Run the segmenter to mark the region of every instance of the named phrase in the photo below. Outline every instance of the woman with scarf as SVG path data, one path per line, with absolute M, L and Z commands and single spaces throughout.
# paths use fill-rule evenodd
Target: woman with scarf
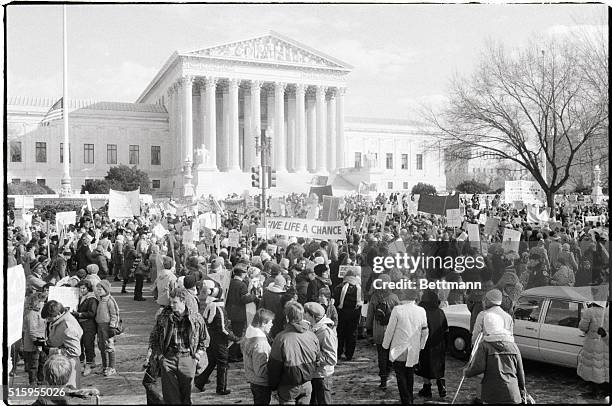
M 599 397 L 605 392 L 609 381 L 609 365 L 606 369 L 603 357 L 605 344 L 599 332 L 600 328 L 604 327 L 604 310 L 605 302 L 591 302 L 583 312 L 578 327 L 586 336 L 583 347 L 579 353 L 578 358 L 577 374 L 591 386 L 591 391 L 585 395 L 593 397 Z
M 396 294 L 389 289 L 388 284 L 392 279 L 386 274 L 379 274 L 378 278 L 379 282 L 374 281 L 373 286 L 377 287 L 370 298 L 367 311 L 366 326 L 367 331 L 371 331 L 377 351 L 380 382 L 379 387 L 383 390 L 387 388 L 387 382 L 391 371 L 392 365 L 389 361 L 389 352 L 382 347 L 382 344 L 389 317 L 393 308 L 400 303 L 399 299 Z
M 439 308 L 440 303 L 435 292 L 431 290 L 426 290 L 423 294 L 419 305 L 425 309 L 429 334 L 424 348 L 420 351 L 418 368 L 417 366 L 415 373 L 424 378 L 423 388 L 417 393 L 424 398 L 432 398 L 431 383 L 431 379 L 436 379 L 439 396 L 442 398 L 446 397 L 445 374 L 445 362 L 446 346 L 448 334 L 448 324 L 444 312 Z
M 98 304 L 98 300 L 94 293 L 92 284 L 89 280 L 85 279 L 78 283 L 80 299 L 77 310 L 71 313 L 78 321 L 83 331 L 81 342 L 81 361 L 85 361 L 86 363 L 82 376 L 87 376 L 91 374 L 92 370 L 95 366 L 95 338 L 97 331 L 96 317 Z
M 334 299 L 339 318 L 337 331 L 338 337 L 338 360 L 344 353 L 346 361 L 351 361 L 355 350 L 357 335 L 357 329 L 361 313 L 361 308 L 363 304 L 361 284 L 358 276 L 352 270 L 348 270 L 344 278 L 342 285 L 337 286 L 334 291 Z

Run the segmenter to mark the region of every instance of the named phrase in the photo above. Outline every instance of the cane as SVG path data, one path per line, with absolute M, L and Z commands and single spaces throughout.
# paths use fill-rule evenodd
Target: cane
M 467 367 L 469 367 L 473 359 L 477 349 L 482 339 L 483 335 L 482 331 L 478 336 L 472 349 L 471 353 L 470 358 L 467 364 Z M 456 399 L 460 390 L 465 379 L 465 373 L 464 371 L 456 392 L 451 403 L 451 404 L 455 404 Z

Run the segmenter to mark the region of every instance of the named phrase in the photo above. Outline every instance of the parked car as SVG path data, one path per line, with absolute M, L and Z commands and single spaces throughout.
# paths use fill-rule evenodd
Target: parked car
M 595 301 L 605 303 L 609 297 L 609 285 L 588 287 L 570 287 L 546 286 L 530 289 L 523 292 L 514 308 L 514 338 L 523 358 L 567 367 L 576 368 L 578 354 L 582 347 L 585 338 L 584 334 L 578 327 L 582 310 L 586 308 L 587 304 Z M 470 312 L 464 303 L 443 308 L 447 318 L 449 329 L 449 347 L 452 356 L 464 360 L 468 359 L 471 351 Z

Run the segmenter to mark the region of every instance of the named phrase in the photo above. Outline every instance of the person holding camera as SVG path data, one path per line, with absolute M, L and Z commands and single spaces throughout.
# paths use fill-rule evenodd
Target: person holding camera
M 100 281 L 95 288 L 99 301 L 95 320 L 97 324 L 98 346 L 101 354 L 102 364 L 102 372 L 104 376 L 116 375 L 115 364 L 114 338 L 119 332 L 119 308 L 115 300 L 110 293 L 110 282 L 106 279 Z
M 47 341 L 43 346 L 43 350 L 47 355 L 60 354 L 68 358 L 72 366 L 72 371 L 68 384 L 76 388 L 80 388 L 80 363 L 79 358 L 81 354 L 81 340 L 83 331 L 77 320 L 73 317 L 69 310 L 56 300 L 50 300 L 42 307 L 41 316 L 48 322 L 48 336 Z

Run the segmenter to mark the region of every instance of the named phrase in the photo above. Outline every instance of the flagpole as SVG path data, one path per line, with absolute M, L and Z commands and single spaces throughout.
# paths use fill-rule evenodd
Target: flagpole
M 61 195 L 64 196 L 72 195 L 70 172 L 69 126 L 68 113 L 67 68 L 68 61 L 67 56 L 67 29 L 66 6 L 64 3 L 63 8 L 63 95 L 62 99 L 63 125 L 64 138 L 63 145 L 63 176 L 61 180 Z

